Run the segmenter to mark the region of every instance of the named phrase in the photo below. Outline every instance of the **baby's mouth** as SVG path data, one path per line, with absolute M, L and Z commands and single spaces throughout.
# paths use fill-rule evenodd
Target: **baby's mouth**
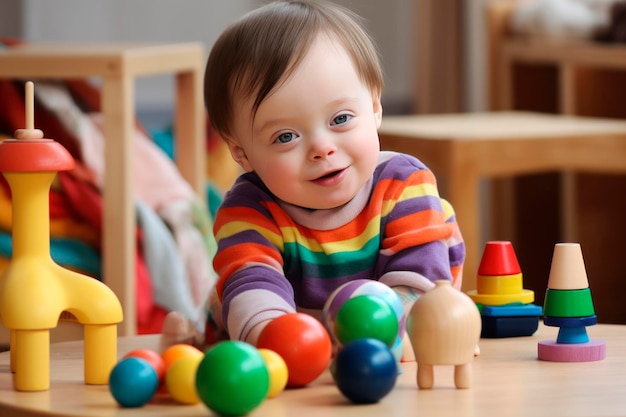
M 339 183 L 343 177 L 343 175 L 346 171 L 346 168 L 343 169 L 335 170 L 321 176 L 312 181 L 316 184 L 328 186 L 334 185 Z
M 344 170 L 335 170 L 337 171 L 333 171 L 318 178 L 315 180 L 322 180 L 331 178 L 337 175 L 343 171 Z

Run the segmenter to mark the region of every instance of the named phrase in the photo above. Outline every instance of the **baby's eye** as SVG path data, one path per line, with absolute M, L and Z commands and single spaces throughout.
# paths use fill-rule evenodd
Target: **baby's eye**
M 278 143 L 288 143 L 296 139 L 297 136 L 292 132 L 286 132 L 279 134 L 275 141 Z
M 332 121 L 331 125 L 338 125 L 346 123 L 352 118 L 352 116 L 348 114 L 342 114 L 337 116 L 332 120 Z

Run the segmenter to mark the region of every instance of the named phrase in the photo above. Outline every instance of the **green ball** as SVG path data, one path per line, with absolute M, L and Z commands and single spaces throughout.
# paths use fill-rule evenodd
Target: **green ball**
M 260 405 L 267 396 L 269 389 L 269 373 L 264 360 L 256 348 L 249 344 L 238 341 L 224 341 L 215 345 L 207 351 L 197 370 L 196 377 L 196 389 L 199 397 L 207 407 L 218 414 L 237 416 L 247 414 Z
M 335 330 L 337 338 L 342 345 L 344 345 L 354 340 L 365 338 L 371 338 L 379 340 L 390 347 L 394 344 L 398 334 L 398 319 L 390 304 L 380 297 L 373 295 L 360 295 L 347 300 L 337 313 L 335 321 Z

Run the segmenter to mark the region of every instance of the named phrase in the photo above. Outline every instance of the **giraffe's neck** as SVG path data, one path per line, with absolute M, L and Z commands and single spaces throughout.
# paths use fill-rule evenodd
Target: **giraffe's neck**
M 28 172 L 24 173 L 8 173 L 4 174 L 11 188 L 12 198 L 12 235 L 13 245 L 12 254 L 13 258 L 24 256 L 35 256 L 50 257 L 50 231 L 49 208 L 49 191 L 56 172 Z

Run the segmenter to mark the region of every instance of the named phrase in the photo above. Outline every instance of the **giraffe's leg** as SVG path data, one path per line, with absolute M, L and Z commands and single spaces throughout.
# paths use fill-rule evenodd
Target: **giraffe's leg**
M 84 375 L 85 383 L 99 385 L 108 384 L 109 376 L 117 361 L 117 324 L 97 325 L 86 324 L 84 327 Z
M 15 373 L 16 361 L 16 353 L 17 349 L 16 344 L 16 335 L 15 330 L 10 329 L 10 364 L 11 372 Z
M 43 391 L 49 389 L 50 381 L 50 342 L 49 329 L 42 330 L 12 330 L 15 334 L 15 342 L 12 348 L 15 347 L 15 372 L 14 379 L 15 389 L 19 391 Z

